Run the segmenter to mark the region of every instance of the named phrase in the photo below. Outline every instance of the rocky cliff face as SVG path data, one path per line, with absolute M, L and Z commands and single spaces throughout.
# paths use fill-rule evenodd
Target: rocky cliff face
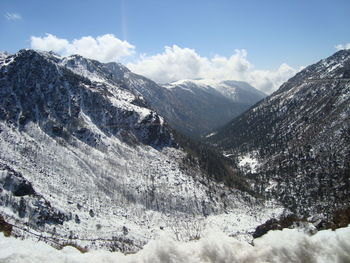
M 288 207 L 302 215 L 306 216 L 321 213 L 327 214 L 349 205 L 350 173 L 350 143 L 350 121 L 349 117 L 350 101 L 350 50 L 344 50 L 336 53 L 332 56 L 306 68 L 281 86 L 279 90 L 224 127 L 215 135 L 209 138 L 209 141 L 219 146 L 227 156 L 231 156 L 251 180 L 256 191 L 267 197 L 273 196 L 279 199 Z
M 212 222 L 218 223 L 232 235 L 251 232 L 256 226 L 283 209 L 272 205 L 267 206 L 247 193 L 226 186 L 211 179 L 211 175 L 200 167 L 204 164 L 184 151 L 162 117 L 148 107 L 147 103 L 138 90 L 133 88 L 135 79 L 126 77 L 133 74 L 119 64 L 104 64 L 77 56 L 62 58 L 51 53 L 23 50 L 15 54 L 2 56 L 0 60 L 0 211 L 5 220 L 13 225 L 14 235 L 37 237 L 52 244 L 73 243 L 90 247 L 102 247 L 125 251 L 133 251 L 138 249 L 165 229 L 174 232 L 179 239 L 195 238 L 205 224 Z M 237 221 L 243 217 L 243 223 Z M 143 88 L 148 89 L 147 82 Z

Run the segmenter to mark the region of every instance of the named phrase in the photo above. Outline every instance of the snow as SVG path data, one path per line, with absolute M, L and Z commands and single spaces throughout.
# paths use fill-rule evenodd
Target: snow
M 279 206 L 270 207 L 252 203 L 248 204 L 242 200 L 243 196 L 239 191 L 227 191 L 224 186 L 216 186 L 218 193 L 226 192 L 228 207 L 224 210 L 222 201 L 212 203 L 207 194 L 208 189 L 197 180 L 183 173 L 178 165 L 184 153 L 179 150 L 165 147 L 161 153 L 151 147 L 140 146 L 136 148 L 130 147 L 115 137 L 106 137 L 85 114 L 81 112 L 81 117 L 84 122 L 89 124 L 89 130 L 100 136 L 103 152 L 77 141 L 74 147 L 68 144 L 64 147 L 50 138 L 33 124 L 27 127 L 28 132 L 20 135 L 18 131 L 9 129 L 5 126 L 1 125 L 3 139 L 0 144 L 6 155 L 0 155 L 0 159 L 12 167 L 16 167 L 51 204 L 54 208 L 73 214 L 73 220 L 68 221 L 56 229 L 56 234 L 66 241 L 71 230 L 78 239 L 78 244 L 87 245 L 92 242 L 83 241 L 91 236 L 102 239 L 109 239 L 113 236 L 121 236 L 124 225 L 130 230 L 128 236 L 138 247 L 159 236 L 161 225 L 168 230 L 178 226 L 180 233 L 189 225 L 195 225 L 197 221 L 201 230 L 206 225 L 217 225 L 226 233 L 231 235 L 240 236 L 242 240 L 250 240 L 253 229 L 268 219 L 282 213 L 283 209 Z M 6 215 L 11 222 L 16 222 L 20 219 L 17 214 L 10 213 L 8 208 L 2 206 L 0 210 Z M 41 230 L 43 235 L 51 235 L 54 226 L 47 225 Z M 202 216 L 202 203 L 206 206 L 210 215 L 207 219 Z M 34 153 L 25 157 L 19 154 L 25 150 Z M 191 236 L 184 234 L 179 240 L 189 240 Z M 74 220 L 76 214 L 81 221 L 78 225 Z M 93 218 L 88 214 L 91 208 L 95 214 Z M 187 226 L 177 224 L 184 221 L 188 222 Z M 34 155 L 40 162 L 40 167 L 38 161 L 33 162 Z M 155 200 L 150 199 L 151 194 L 155 196 Z M 77 204 L 82 205 L 81 209 L 77 209 Z M 2 194 L 8 194 L 5 189 Z M 96 228 L 99 223 L 101 229 Z M 156 212 L 155 207 L 161 210 Z
M 0 68 L 3 67 L 7 66 L 13 62 L 14 58 L 15 57 L 11 56 L 8 54 L 4 52 L 0 52 Z
M 222 86 L 228 86 L 224 84 L 222 80 L 212 79 L 184 79 L 182 80 L 176 81 L 168 84 L 162 85 L 166 88 L 171 89 L 177 87 L 179 87 L 185 89 L 188 87 L 187 89 L 190 90 L 190 87 L 195 85 L 197 87 L 202 89 L 217 88 L 221 87 Z
M 240 241 L 248 242 L 252 242 L 252 236 L 246 234 L 248 233 L 252 234 L 255 230 L 258 222 L 265 222 L 271 218 L 276 218 L 284 212 L 283 208 L 277 206 L 273 203 L 269 203 L 264 207 L 238 207 L 224 214 L 216 215 L 212 215 L 205 219 L 205 225 L 211 228 L 218 228 L 225 233 L 236 239 Z
M 70 56 L 72 57 L 63 58 L 59 58 L 62 59 L 61 65 L 66 65 L 71 61 L 72 61 L 76 62 L 73 67 L 71 66 L 68 68 L 71 70 L 75 73 L 84 77 L 88 78 L 92 81 L 101 82 L 103 83 L 107 81 L 105 79 L 101 77 L 101 75 L 95 72 L 91 71 L 88 70 L 86 65 L 83 64 L 83 62 L 79 61 L 79 56 L 78 59 L 74 56 Z
M 260 164 L 257 158 L 255 157 L 254 157 L 256 153 L 248 153 L 244 155 L 238 157 L 238 165 L 240 169 L 246 170 L 252 173 L 256 173 L 258 168 L 259 168 Z
M 83 106 L 83 92 L 64 78 L 66 63 L 70 58 L 62 59 L 50 53 L 41 53 L 46 60 L 55 64 L 63 80 L 56 79 L 59 85 L 48 83 L 39 76 L 35 78 L 36 89 L 39 93 L 41 87 L 50 87 L 51 91 L 58 87 L 67 90 L 67 96 L 54 98 L 66 105 L 69 118 L 73 118 L 71 110 L 74 100 L 80 97 L 79 108 L 75 121 L 89 133 L 89 137 L 81 139 L 73 134 L 68 140 L 55 136 L 44 130 L 40 124 L 60 112 L 54 112 L 48 117 L 43 118 L 37 105 L 33 106 L 36 110 L 36 116 L 21 129 L 0 121 L 0 163 L 19 173 L 26 180 L 31 183 L 40 200 L 35 196 L 25 196 L 26 216 L 21 218 L 16 210 L 21 199 L 4 188 L 0 193 L 0 200 L 7 200 L 0 207 L 0 212 L 8 222 L 17 226 L 15 233 L 23 237 L 35 240 L 42 235 L 51 242 L 53 236 L 62 243 L 71 241 L 70 235 L 78 245 L 94 248 L 110 249 L 111 238 L 129 239 L 132 244 L 125 250 L 134 252 L 160 235 L 163 229 L 174 229 L 182 234 L 178 236 L 180 241 L 189 240 L 197 234 L 185 230 L 194 225 L 201 231 L 207 225 L 216 226 L 229 235 L 238 236 L 243 240 L 250 240 L 253 229 L 267 220 L 282 213 L 281 206 L 262 203 L 245 193 L 213 182 L 209 186 L 203 182 L 203 175 L 198 166 L 184 166 L 186 154 L 183 150 L 165 146 L 157 149 L 139 142 L 128 144 L 127 139 L 133 140 L 136 135 L 127 133 L 136 127 L 141 134 L 147 136 L 147 124 L 161 125 L 159 133 L 165 132 L 164 120 L 149 109 L 132 104 L 136 96 L 126 89 L 121 88 L 111 81 L 105 81 L 102 75 L 97 73 L 103 66 L 78 58 L 71 69 L 80 75 L 90 78 L 93 83 L 84 82 L 80 84 L 91 98 L 97 94 L 103 96 L 103 105 Z M 63 213 L 68 218 L 62 225 L 46 224 L 38 226 L 31 221 L 38 209 L 38 204 L 48 201 L 52 209 Z M 143 85 L 143 80 L 130 78 L 131 85 Z M 24 101 L 21 106 L 32 105 L 30 101 Z M 112 126 L 117 126 L 116 132 L 109 132 Z M 148 121 L 145 125 L 140 124 L 146 117 Z M 94 144 L 87 143 L 90 137 L 94 140 Z M 158 116 L 161 123 L 154 123 Z M 9 84 L 4 82 L 5 92 Z M 27 223 L 32 225 L 29 233 Z M 126 236 L 123 228 L 129 229 Z M 95 215 L 91 216 L 90 209 Z
M 327 230 L 321 231 L 312 236 L 295 229 L 285 229 L 281 231 L 271 231 L 259 238 L 254 240 L 254 245 L 239 241 L 226 235 L 216 228 L 207 229 L 203 237 L 196 241 L 184 242 L 176 241 L 174 234 L 165 232 L 159 237 L 145 246 L 142 250 L 135 254 L 125 255 L 119 252 L 93 251 L 82 253 L 69 245 L 58 251 L 41 241 L 37 242 L 27 240 L 22 240 L 11 237 L 7 238 L 0 232 L 0 262 L 14 263 L 49 262 L 54 263 L 69 262 L 73 263 L 78 262 L 92 263 L 97 262 L 154 263 L 170 262 L 175 263 L 195 263 L 226 262 L 235 263 L 248 262 L 252 263 L 265 262 L 313 262 L 317 263 L 340 262 L 350 262 L 350 226 L 335 231 Z
M 213 132 L 205 136 L 207 138 L 211 137 L 217 134 L 217 132 Z
M 182 85 L 189 85 L 194 84 L 199 86 L 203 88 L 211 87 L 228 86 L 230 85 L 225 84 L 225 80 L 215 79 L 211 79 L 207 78 L 209 79 L 185 79 L 172 82 L 166 85 L 167 88 L 171 88 L 175 86 Z M 242 82 L 236 82 L 237 84 L 240 83 L 244 83 Z
M 267 95 L 257 90 L 245 82 L 239 81 L 230 80 L 210 79 L 195 79 L 191 80 L 189 79 L 185 79 L 162 85 L 168 89 L 181 89 L 191 91 L 196 89 L 200 89 L 207 92 L 222 96 L 233 101 L 234 102 L 238 102 L 244 104 L 253 104 Z

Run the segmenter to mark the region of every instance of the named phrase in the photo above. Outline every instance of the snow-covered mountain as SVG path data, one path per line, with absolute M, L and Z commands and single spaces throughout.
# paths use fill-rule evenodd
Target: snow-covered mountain
M 238 103 L 250 105 L 254 104 L 266 96 L 266 94 L 256 89 L 247 83 L 248 82 L 229 80 L 203 79 L 196 79 L 188 80 L 184 79 L 186 80 L 181 80 L 164 85 L 166 87 L 170 89 L 175 89 L 177 88 L 186 90 L 191 90 L 195 88 L 205 90 L 209 93 L 217 94 L 218 93 L 232 100 L 233 102 Z
M 349 207 L 350 185 L 350 62 L 350 50 L 343 50 L 306 68 L 285 83 L 273 94 L 234 120 L 208 139 L 224 151 L 226 156 L 231 156 L 251 180 L 252 184 L 257 192 L 265 196 L 274 196 L 283 202 L 286 206 L 304 216 L 308 216 L 320 213 L 328 215 L 339 209 Z
M 283 208 L 272 203 L 265 203 L 245 192 L 219 182 L 220 176 L 231 181 L 242 180 L 229 166 L 218 159 L 216 170 L 208 160 L 198 158 L 195 149 L 185 150 L 163 118 L 148 107 L 148 98 L 158 90 L 164 89 L 148 79 L 134 74 L 122 65 L 115 63 L 104 64 L 78 56 L 63 58 L 52 53 L 22 50 L 13 55 L 3 54 L 0 59 L 0 221 L 10 223 L 13 235 L 42 239 L 58 247 L 65 243 L 72 243 L 90 247 L 101 247 L 124 251 L 136 251 L 163 231 L 172 231 L 179 240 L 196 239 L 204 225 L 214 224 L 230 235 L 248 237 L 256 226 L 281 213 Z M 152 103 L 159 103 L 162 98 L 155 98 Z
M 62 60 L 60 64 L 70 69 L 77 74 L 86 77 L 94 81 L 107 82 L 113 85 L 117 85 L 130 91 L 138 97 L 143 97 L 149 107 L 162 115 L 173 128 L 190 137 L 198 139 L 201 136 L 226 124 L 235 117 L 266 96 L 265 94 L 257 90 L 245 82 L 233 81 L 201 80 L 183 80 L 161 86 L 151 80 L 132 72 L 124 66 L 118 63 L 108 63 L 104 64 L 75 55 Z
M 164 109 L 160 112 L 166 112 L 165 116 L 167 116 L 170 124 L 186 135 L 194 137 L 202 136 L 226 124 L 233 119 L 266 96 L 263 92 L 257 90 L 245 82 L 228 80 L 224 81 L 208 79 L 198 79 L 196 80 L 180 80 L 163 86 L 168 89 L 171 99 L 168 107 L 171 111 Z

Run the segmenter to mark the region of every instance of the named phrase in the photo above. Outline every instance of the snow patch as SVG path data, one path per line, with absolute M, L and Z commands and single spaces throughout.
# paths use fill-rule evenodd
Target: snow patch
M 217 132 L 213 132 L 205 136 L 207 138 L 214 136 L 218 133 Z
M 238 158 L 238 166 L 243 170 L 245 170 L 252 173 L 256 173 L 258 168 L 259 168 L 260 164 L 257 158 L 253 156 L 257 155 L 254 153 L 248 153 L 244 155 L 239 157 Z

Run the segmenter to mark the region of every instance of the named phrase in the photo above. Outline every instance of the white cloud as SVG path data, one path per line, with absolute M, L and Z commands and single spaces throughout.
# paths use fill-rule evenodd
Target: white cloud
M 5 18 L 8 20 L 18 20 L 22 19 L 22 16 L 20 14 L 16 13 L 11 13 L 7 12 L 5 15 Z
M 297 73 L 301 68 L 297 70 L 285 63 L 284 63 L 280 65 L 280 67 L 276 70 L 255 70 L 251 71 L 247 80 L 250 84 L 264 92 L 268 94 L 269 94 L 278 89 L 280 85 L 281 85 L 286 81 Z
M 158 82 L 168 82 L 186 78 L 197 78 L 201 73 L 203 65 L 208 64 L 207 58 L 201 57 L 192 49 L 186 48 L 181 48 L 175 45 L 172 47 L 165 47 L 165 51 L 163 53 L 152 56 L 141 55 L 140 59 L 135 63 L 129 63 L 127 66 L 133 71 L 139 74 L 144 75 L 151 78 Z
M 346 43 L 348 44 L 339 44 L 334 47 L 338 50 L 350 49 L 350 43 Z
M 95 38 L 90 36 L 86 36 L 79 39 L 75 39 L 71 42 L 65 39 L 59 38 L 51 34 L 46 34 L 46 37 L 39 37 L 31 36 L 31 47 L 35 49 L 47 51 L 53 51 L 59 54 L 64 56 L 68 56 L 74 54 L 78 54 L 88 58 L 94 59 L 98 60 L 102 62 L 107 62 L 116 61 L 123 57 L 130 56 L 134 54 L 135 47 L 126 41 L 123 41 L 119 39 L 112 34 L 106 34 Z
M 134 72 L 145 76 L 157 82 L 162 83 L 176 81 L 182 79 L 207 78 L 223 80 L 238 80 L 247 82 L 266 93 L 270 93 L 276 90 L 282 83 L 295 74 L 297 70 L 284 63 L 277 70 L 258 70 L 254 66 L 247 58 L 247 50 L 235 50 L 234 54 L 228 57 L 216 55 L 210 58 L 199 55 L 194 49 L 186 48 L 182 48 L 176 45 L 165 47 L 163 52 L 152 56 L 144 55 L 140 55 L 135 61 L 126 65 Z M 123 58 L 129 58 L 135 54 L 135 46 L 127 42 L 119 39 L 112 34 L 108 34 L 96 37 L 86 36 L 69 42 L 67 39 L 59 38 L 51 34 L 47 34 L 43 37 L 31 36 L 31 47 L 35 49 L 47 51 L 53 51 L 61 55 L 66 56 L 74 54 L 79 54 L 83 56 L 105 62 L 117 61 Z
M 132 71 L 150 78 L 158 82 L 162 83 L 175 81 L 180 79 L 203 78 L 239 80 L 248 82 L 257 88 L 267 93 L 270 93 L 277 89 L 280 85 L 295 74 L 298 71 L 284 63 L 276 70 L 258 70 L 254 68 L 253 64 L 247 60 L 247 50 L 236 50 L 232 56 L 226 57 L 217 55 L 212 58 L 203 57 L 198 54 L 192 49 L 182 48 L 175 45 L 171 47 L 166 47 L 163 53 L 152 56 L 140 56 L 138 61 L 127 65 Z
M 31 47 L 35 49 L 46 51 L 53 51 L 59 53 L 66 52 L 67 47 L 71 44 L 65 39 L 60 39 L 55 36 L 50 34 L 46 34 L 46 37 L 38 37 L 32 36 L 31 39 Z

